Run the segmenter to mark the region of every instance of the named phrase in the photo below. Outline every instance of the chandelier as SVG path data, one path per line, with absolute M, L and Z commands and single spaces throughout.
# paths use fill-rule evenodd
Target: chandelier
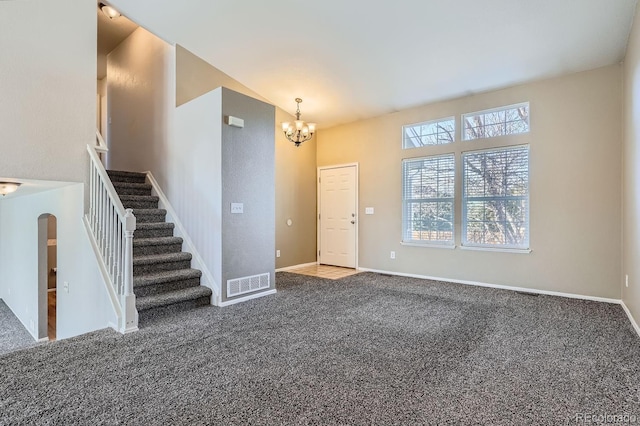
M 288 140 L 294 143 L 297 148 L 300 144 L 311 139 L 315 131 L 316 123 L 306 123 L 300 119 L 300 104 L 303 100 L 300 98 L 296 98 L 295 100 L 297 104 L 296 119 L 295 123 L 283 122 L 282 125 L 282 129 Z

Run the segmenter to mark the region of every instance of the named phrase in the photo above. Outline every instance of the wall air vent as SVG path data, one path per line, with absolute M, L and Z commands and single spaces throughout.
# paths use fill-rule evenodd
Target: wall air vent
M 227 280 L 227 297 L 232 297 L 251 292 L 263 289 L 266 289 L 270 287 L 270 273 L 267 273 L 251 276 Z

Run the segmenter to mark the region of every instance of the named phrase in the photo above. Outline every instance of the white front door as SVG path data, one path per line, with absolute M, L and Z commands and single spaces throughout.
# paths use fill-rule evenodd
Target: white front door
M 352 268 L 356 268 L 357 186 L 357 167 L 353 165 L 342 167 L 320 169 L 319 178 L 319 203 L 320 207 L 319 220 L 319 263 Z

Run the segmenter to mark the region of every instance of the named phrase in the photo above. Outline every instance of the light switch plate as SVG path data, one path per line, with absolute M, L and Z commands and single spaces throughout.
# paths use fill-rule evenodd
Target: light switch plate
M 234 214 L 242 214 L 243 212 L 243 203 L 231 203 L 231 213 Z
M 374 213 L 374 207 L 366 207 L 365 210 L 365 214 L 369 215 L 373 215 Z

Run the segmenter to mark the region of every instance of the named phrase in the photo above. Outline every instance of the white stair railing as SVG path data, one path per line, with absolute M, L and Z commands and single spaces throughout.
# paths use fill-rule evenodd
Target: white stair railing
M 131 209 L 125 210 L 101 161 L 98 153 L 107 152 L 106 145 L 98 131 L 96 146 L 87 145 L 90 158 L 90 175 L 89 179 L 90 189 L 89 211 L 86 217 L 93 239 L 94 248 L 100 255 L 98 260 L 111 297 L 115 305 L 115 309 L 118 320 L 117 328 L 119 332 L 125 333 L 137 330 L 138 322 L 138 313 L 135 306 L 135 296 L 133 292 L 133 235 L 136 228 L 136 219 Z

